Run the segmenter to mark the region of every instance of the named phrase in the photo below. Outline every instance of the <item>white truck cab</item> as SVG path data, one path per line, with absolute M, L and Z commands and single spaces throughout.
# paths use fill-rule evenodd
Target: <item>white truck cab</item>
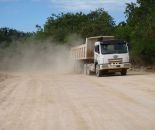
M 126 42 L 122 40 L 109 40 L 105 41 L 99 41 L 95 42 L 94 53 L 94 61 L 96 68 L 96 73 L 99 77 L 100 76 L 102 72 L 115 72 L 120 71 L 122 75 L 126 75 L 127 71 L 127 70 L 130 66 L 129 60 L 129 56 L 128 47 Z

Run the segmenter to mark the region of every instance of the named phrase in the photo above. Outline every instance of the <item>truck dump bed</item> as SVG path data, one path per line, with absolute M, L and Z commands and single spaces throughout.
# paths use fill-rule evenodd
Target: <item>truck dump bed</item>
M 84 44 L 71 48 L 71 55 L 74 60 L 90 60 L 94 59 L 94 50 L 95 42 L 98 41 L 109 40 L 113 40 L 114 38 L 114 36 L 95 36 L 97 37 L 92 37 L 86 38 L 86 40 L 85 44 Z

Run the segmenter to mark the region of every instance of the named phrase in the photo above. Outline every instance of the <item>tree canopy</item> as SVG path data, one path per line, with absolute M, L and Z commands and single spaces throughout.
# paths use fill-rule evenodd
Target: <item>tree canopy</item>
M 33 35 L 31 34 L 33 33 L 26 33 L 19 31 L 15 29 L 11 29 L 6 27 L 2 28 L 0 28 L 0 47 L 8 46 L 11 42 L 22 39 L 25 39 Z
M 81 13 L 83 12 L 75 13 L 68 13 L 64 14 L 62 13 L 58 15 L 52 14 L 52 16 L 48 18 L 42 30 L 39 27 L 38 33 L 39 37 L 45 38 L 50 37 L 51 37 L 55 40 L 61 42 L 66 42 L 66 37 L 71 34 L 78 34 L 82 36 L 83 38 L 96 35 L 108 35 L 113 34 L 113 31 L 115 23 L 114 22 L 112 17 L 103 9 L 98 9 L 94 11 L 92 11 L 87 14 Z
M 137 3 L 128 3 L 126 8 L 125 13 L 127 18 L 126 22 L 121 23 L 117 26 L 116 31 L 116 35 L 127 40 L 131 43 L 131 55 L 133 60 L 138 63 L 145 64 L 155 63 L 155 1 L 153 0 L 137 0 Z

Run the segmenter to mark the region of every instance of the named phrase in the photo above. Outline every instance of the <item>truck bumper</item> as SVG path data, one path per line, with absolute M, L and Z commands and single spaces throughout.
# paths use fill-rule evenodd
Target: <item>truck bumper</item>
M 119 71 L 123 69 L 128 69 L 132 66 L 131 65 L 130 63 L 124 63 L 122 64 L 104 64 L 100 65 L 100 70 L 110 70 Z

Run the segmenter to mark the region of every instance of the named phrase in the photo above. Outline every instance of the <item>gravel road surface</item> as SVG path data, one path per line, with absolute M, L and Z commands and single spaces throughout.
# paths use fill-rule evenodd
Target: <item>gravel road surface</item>
M 99 78 L 92 76 L 79 75 L 69 74 L 55 74 L 51 75 L 45 74 L 12 74 L 11 78 L 8 75 L 6 79 L 0 80 L 0 130 L 155 130 L 155 73 L 135 73 L 131 72 L 126 76 L 106 76 Z

